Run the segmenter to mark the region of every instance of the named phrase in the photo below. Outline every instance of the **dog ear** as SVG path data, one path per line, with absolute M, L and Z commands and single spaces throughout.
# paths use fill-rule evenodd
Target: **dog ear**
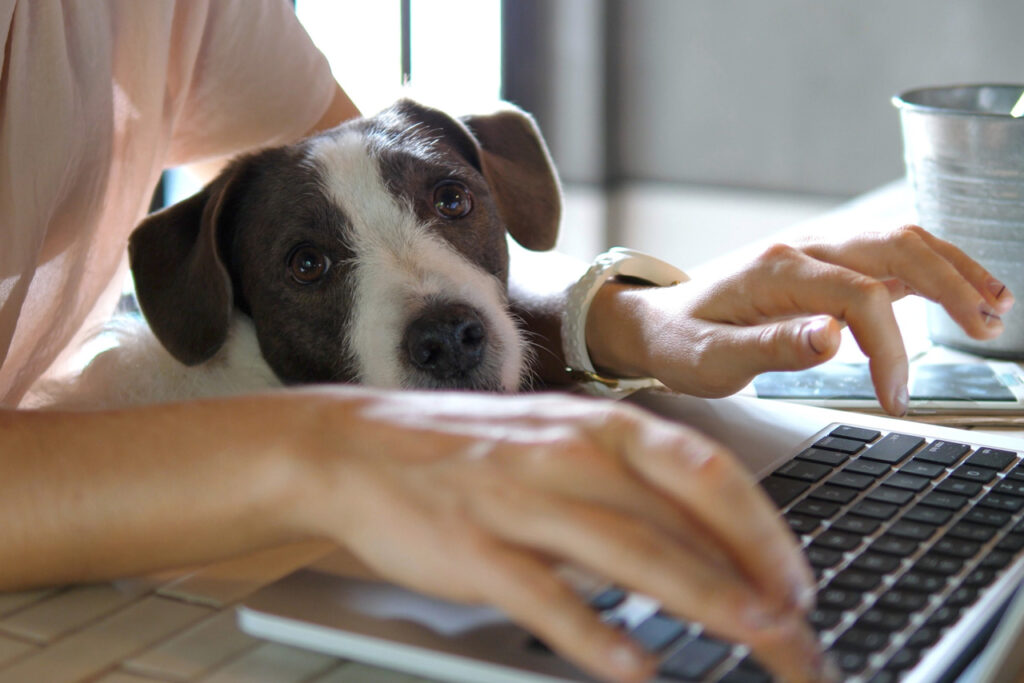
M 156 337 L 176 359 L 187 365 L 195 365 L 212 357 L 226 340 L 233 302 L 231 279 L 218 248 L 218 229 L 224 205 L 238 170 L 236 163 L 195 195 L 148 217 L 135 229 L 129 240 L 129 258 L 139 305 Z
M 520 110 L 511 108 L 493 114 L 462 117 L 462 121 L 474 136 L 480 147 L 481 169 L 492 188 L 499 208 L 511 234 L 520 245 L 535 251 L 542 251 L 552 249 L 556 243 L 561 215 L 561 188 L 545 143 L 532 117 Z

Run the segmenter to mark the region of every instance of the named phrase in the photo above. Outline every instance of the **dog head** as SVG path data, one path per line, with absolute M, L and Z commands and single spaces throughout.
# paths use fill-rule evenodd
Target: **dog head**
M 188 366 L 207 362 L 224 346 L 235 311 L 251 317 L 264 360 L 284 383 L 352 382 L 389 387 L 516 390 L 525 375 L 525 343 L 507 307 L 508 234 L 530 250 L 545 250 L 554 246 L 560 214 L 560 189 L 544 143 L 531 119 L 516 109 L 458 120 L 410 101 L 402 101 L 374 117 L 354 120 L 293 145 L 263 150 L 237 159 L 195 196 L 147 218 L 130 238 L 129 253 L 138 302 L 156 336 L 173 356 Z

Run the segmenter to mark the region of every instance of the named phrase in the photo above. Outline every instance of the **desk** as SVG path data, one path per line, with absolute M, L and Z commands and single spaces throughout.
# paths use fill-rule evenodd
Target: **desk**
M 237 631 L 232 607 L 264 585 L 333 551 L 326 544 L 305 544 L 273 549 L 203 567 L 105 584 L 0 594 L 0 683 L 49 682 L 89 680 L 105 683 L 133 683 L 180 681 L 226 682 L 319 683 L 365 682 L 404 683 L 422 679 L 257 640 Z M 874 228 L 888 228 L 912 220 L 908 193 L 903 183 L 894 183 L 814 220 L 800 224 L 777 237 L 787 239 L 804 234 L 831 234 Z M 1024 437 L 1024 426 L 989 425 L 985 429 Z M 714 272 L 722 266 L 718 262 L 698 271 Z M 756 252 L 763 245 L 752 245 L 740 253 Z

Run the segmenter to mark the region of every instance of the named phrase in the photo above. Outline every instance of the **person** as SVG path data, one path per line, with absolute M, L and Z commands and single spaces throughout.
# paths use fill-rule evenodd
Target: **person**
M 787 681 L 827 678 L 829 666 L 804 618 L 813 600 L 813 579 L 794 539 L 736 457 L 696 432 L 616 402 L 553 394 L 497 396 L 389 391 L 362 387 L 305 387 L 234 398 L 95 412 L 38 411 L 18 407 L 26 393 L 106 304 L 118 280 L 127 234 L 142 216 L 163 167 L 224 157 L 257 146 L 285 143 L 359 115 L 283 0 L 197 0 L 157 3 L 0 0 L 0 25 L 5 27 L 0 103 L 0 405 L 0 589 L 97 580 L 204 562 L 294 540 L 329 539 L 347 548 L 382 577 L 447 599 L 495 604 L 577 664 L 605 679 L 642 680 L 653 672 L 652 658 L 613 626 L 606 624 L 559 578 L 563 562 L 601 571 L 609 580 L 656 597 L 667 610 L 704 623 L 716 634 L 749 643 L 758 659 Z M 657 378 L 676 391 L 706 396 L 728 395 L 763 370 L 804 368 L 829 359 L 837 350 L 841 325 L 849 325 L 867 356 L 883 407 L 897 415 L 906 409 L 907 362 L 890 304 L 910 292 L 939 301 L 969 333 L 982 339 L 998 335 L 1014 297 L 980 265 L 920 228 L 908 226 L 886 234 L 864 234 L 842 243 L 772 247 L 744 268 L 713 282 L 649 288 L 612 280 L 600 288 L 585 321 L 586 346 L 594 365 L 606 374 Z M 558 326 L 568 287 L 581 274 L 559 266 L 537 270 L 519 260 L 512 265 L 511 298 L 542 348 L 539 374 L 551 385 L 566 381 Z M 531 256 L 556 265 L 557 254 Z

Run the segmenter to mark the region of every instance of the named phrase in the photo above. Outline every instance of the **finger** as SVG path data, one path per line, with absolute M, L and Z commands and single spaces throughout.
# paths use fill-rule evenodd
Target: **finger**
M 601 621 L 597 613 L 585 604 L 576 593 L 557 577 L 549 566 L 525 553 L 495 545 L 481 553 L 475 578 L 475 585 L 482 596 L 567 659 L 600 678 L 608 680 L 641 681 L 648 679 L 653 673 L 657 661 L 620 631 Z
M 872 378 L 881 404 L 888 413 L 899 415 L 906 413 L 908 366 L 906 353 L 901 334 L 892 309 L 890 289 L 881 281 L 845 267 L 821 261 L 801 251 L 785 246 L 775 246 L 766 251 L 755 265 L 742 276 L 742 292 L 749 300 L 759 322 L 796 315 L 825 314 L 847 324 L 861 349 L 868 358 Z M 714 309 L 728 310 L 730 303 L 719 300 L 708 306 L 708 313 L 714 316 Z
M 635 471 L 649 483 L 676 501 L 692 518 L 703 526 L 750 584 L 757 587 L 761 595 L 786 608 L 809 607 L 813 601 L 815 581 L 790 529 L 782 523 L 779 512 L 738 461 L 720 446 L 695 431 L 630 410 L 619 410 L 607 420 L 606 438 L 615 441 L 608 446 L 616 448 Z
M 938 238 L 917 226 L 905 226 L 891 233 L 866 235 L 843 245 L 823 246 L 809 246 L 803 251 L 812 256 L 882 280 L 896 278 L 905 286 L 901 294 L 909 290 L 943 306 L 954 320 L 971 336 L 977 338 L 991 338 L 1003 331 L 1000 316 L 1012 306 L 1013 298 L 1006 288 L 984 268 L 954 245 Z
M 710 630 L 730 640 L 747 643 L 757 650 L 763 662 L 782 676 L 783 680 L 815 680 L 822 665 L 821 651 L 813 634 L 802 618 L 792 611 L 781 612 L 766 604 L 738 574 L 710 565 L 702 558 L 651 526 L 590 503 L 548 498 L 525 491 L 496 500 L 492 498 L 481 514 L 483 523 L 504 539 L 552 553 L 561 553 L 617 583 L 657 599 L 665 610 L 702 623 Z
M 746 384 L 756 375 L 770 371 L 800 370 L 815 366 L 832 358 L 838 350 L 841 340 L 841 325 L 831 316 L 816 316 L 811 318 L 795 318 L 782 321 L 751 326 L 733 325 L 720 325 L 714 333 L 713 349 L 709 350 L 706 362 L 727 369 L 726 379 L 737 388 Z
M 932 248 L 939 253 L 957 269 L 999 314 L 1004 314 L 1012 308 L 1014 301 L 1014 295 L 1000 280 L 996 278 L 984 267 L 953 244 L 941 239 L 922 229 L 915 226 L 909 226 L 916 229 L 921 238 Z

